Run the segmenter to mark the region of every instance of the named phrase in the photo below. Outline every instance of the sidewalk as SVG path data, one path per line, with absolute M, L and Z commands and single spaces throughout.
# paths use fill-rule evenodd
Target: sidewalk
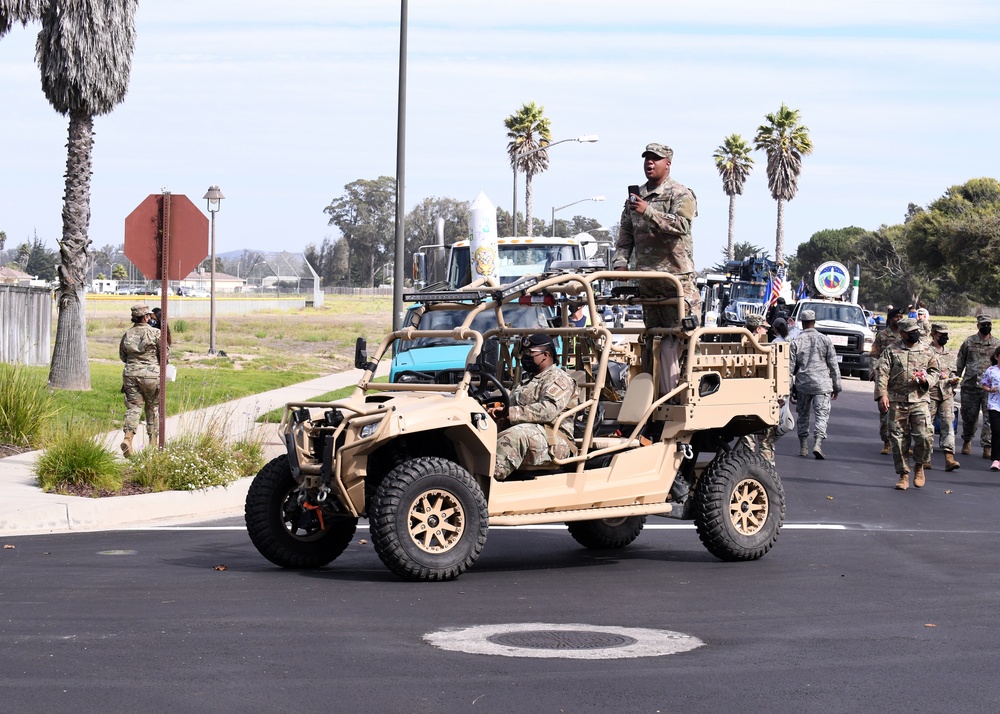
M 159 525 L 222 517 L 242 515 L 246 494 L 252 478 L 243 478 L 228 486 L 192 492 L 166 492 L 102 498 L 88 498 L 45 493 L 36 486 L 32 468 L 40 452 L 36 451 L 0 459 L 0 535 L 15 535 L 109 529 L 155 523 Z M 177 434 L 181 427 L 191 429 L 205 423 L 221 421 L 226 424 L 230 434 L 238 437 L 259 429 L 264 440 L 266 461 L 285 451 L 275 425 L 266 426 L 255 423 L 258 416 L 289 402 L 305 401 L 327 392 L 356 384 L 361 374 L 359 370 L 351 370 L 270 391 L 190 413 L 169 417 L 166 422 L 167 438 Z M 107 435 L 106 443 L 111 450 L 117 451 L 122 432 L 117 431 Z M 144 447 L 145 431 L 141 429 L 136 435 L 136 444 Z M 379 371 L 380 375 L 389 371 L 386 363 Z

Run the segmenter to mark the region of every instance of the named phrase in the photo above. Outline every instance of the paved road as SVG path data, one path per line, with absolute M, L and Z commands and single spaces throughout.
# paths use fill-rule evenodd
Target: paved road
M 755 563 L 725 564 L 711 557 L 686 525 L 655 517 L 634 545 L 617 553 L 584 552 L 562 529 L 494 529 L 477 565 L 455 583 L 411 585 L 386 572 L 361 530 L 354 544 L 331 567 L 311 572 L 280 571 L 258 556 L 236 519 L 206 525 L 216 530 L 129 531 L 4 538 L 14 549 L 0 553 L 0 711 L 204 712 L 209 711 L 556 711 L 996 712 L 1000 701 L 996 672 L 1000 623 L 1000 479 L 982 459 L 966 457 L 959 472 L 932 471 L 927 489 L 896 493 L 889 457 L 880 456 L 869 390 L 858 386 L 835 403 L 828 462 L 797 458 L 795 438 L 779 441 L 779 465 L 788 495 L 788 524 L 771 553 Z M 432 631 L 486 624 L 536 623 L 663 629 L 698 637 L 705 645 L 681 654 L 633 659 L 586 660 L 517 658 L 450 652 L 430 646 L 422 637 Z

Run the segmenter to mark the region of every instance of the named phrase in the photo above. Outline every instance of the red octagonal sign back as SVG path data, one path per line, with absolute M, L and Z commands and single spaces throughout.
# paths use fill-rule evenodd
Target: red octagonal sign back
M 125 255 L 142 273 L 147 279 L 161 279 L 159 245 L 163 219 L 164 200 L 169 197 L 168 280 L 183 280 L 208 256 L 208 242 L 209 220 L 185 195 L 167 194 L 154 194 L 147 197 L 125 220 Z

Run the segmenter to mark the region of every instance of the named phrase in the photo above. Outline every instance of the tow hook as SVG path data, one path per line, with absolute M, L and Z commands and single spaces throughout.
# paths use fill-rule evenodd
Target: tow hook
M 680 446 L 681 451 L 685 459 L 689 460 L 694 458 L 694 452 L 692 446 L 688 443 L 682 443 Z
M 321 505 L 314 505 L 307 502 L 303 502 L 302 507 L 307 511 L 315 511 L 320 525 L 321 530 L 325 531 L 325 525 Z

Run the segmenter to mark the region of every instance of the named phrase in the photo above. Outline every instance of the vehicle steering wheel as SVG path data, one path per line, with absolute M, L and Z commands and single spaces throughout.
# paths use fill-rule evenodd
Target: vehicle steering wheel
M 506 414 L 510 406 L 510 393 L 495 375 L 485 372 L 479 372 L 479 387 L 473 391 L 472 396 L 481 404 L 485 406 L 489 405 L 498 400 L 497 391 L 499 394 L 499 400 L 503 406 L 501 414 Z

